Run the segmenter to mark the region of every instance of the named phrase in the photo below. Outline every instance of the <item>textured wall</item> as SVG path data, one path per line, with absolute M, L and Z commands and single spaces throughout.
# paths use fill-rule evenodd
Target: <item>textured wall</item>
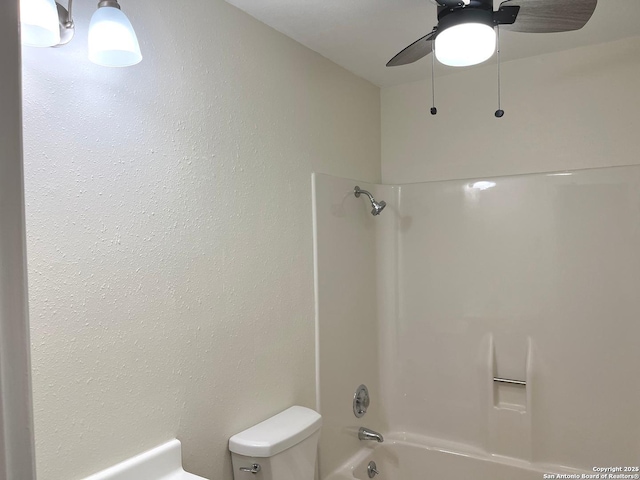
M 58 49 L 24 49 L 24 91 L 27 216 L 38 480 L 77 479 L 177 435 L 183 442 L 186 469 L 210 478 L 231 480 L 227 437 L 295 403 L 314 407 L 314 327 L 311 198 L 311 171 L 379 181 L 379 90 L 221 1 L 185 2 L 179 6 L 166 0 L 151 2 L 121 2 L 138 32 L 145 60 L 130 69 L 103 69 L 86 60 L 86 31 L 94 3 L 77 5 L 77 33 L 72 45 Z
M 640 73 L 640 36 L 621 41 L 508 62 L 502 68 L 503 109 L 507 112 L 502 119 L 496 119 L 493 114 L 496 109 L 496 70 L 493 61 L 485 66 L 466 69 L 436 79 L 437 116 L 430 116 L 431 82 L 425 81 L 382 89 L 382 144 L 383 180 L 387 183 L 398 183 L 502 175 L 633 164 L 639 163 L 640 138 L 637 134 L 640 123 L 637 113 L 640 96 L 637 83 Z

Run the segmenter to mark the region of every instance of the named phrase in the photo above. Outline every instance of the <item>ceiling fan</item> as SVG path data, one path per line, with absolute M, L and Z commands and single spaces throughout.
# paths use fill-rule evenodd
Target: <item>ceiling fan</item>
M 387 63 L 387 67 L 410 64 L 433 52 L 438 61 L 449 66 L 469 66 L 481 63 L 489 59 L 496 51 L 496 26 L 501 30 L 530 33 L 546 33 L 571 31 L 580 29 L 589 21 L 597 5 L 597 0 L 507 0 L 500 4 L 498 10 L 493 11 L 493 0 L 432 0 L 438 7 L 437 15 L 438 23 L 431 32 L 408 46 L 397 54 Z

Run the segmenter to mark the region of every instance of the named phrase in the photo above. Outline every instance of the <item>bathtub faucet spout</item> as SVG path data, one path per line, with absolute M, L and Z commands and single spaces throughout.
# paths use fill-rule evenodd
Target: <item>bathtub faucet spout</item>
M 358 436 L 359 440 L 363 440 L 364 441 L 369 440 L 373 440 L 379 442 L 377 443 L 382 443 L 384 440 L 383 436 L 379 433 L 364 427 L 359 428 Z

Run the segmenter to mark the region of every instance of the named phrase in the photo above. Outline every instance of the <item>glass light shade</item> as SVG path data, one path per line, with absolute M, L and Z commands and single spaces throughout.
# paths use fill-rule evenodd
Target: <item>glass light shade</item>
M 88 41 L 89 58 L 92 62 L 102 66 L 113 67 L 124 67 L 137 64 L 142 60 L 142 56 L 136 34 L 129 20 L 122 11 L 114 7 L 101 7 L 96 10 L 92 17 L 89 28 Z
M 23 45 L 39 47 L 49 47 L 58 45 L 60 42 L 60 31 L 57 7 L 54 0 L 20 0 L 20 8 L 21 40 Z
M 475 65 L 483 62 L 487 60 L 494 54 L 496 46 L 496 34 L 493 28 L 488 25 L 481 23 L 462 23 L 450 27 L 438 34 L 435 40 L 435 53 L 438 61 L 448 66 L 461 67 Z

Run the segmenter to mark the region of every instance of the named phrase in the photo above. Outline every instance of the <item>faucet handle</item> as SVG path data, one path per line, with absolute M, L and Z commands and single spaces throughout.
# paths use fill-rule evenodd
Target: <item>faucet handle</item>
M 374 461 L 370 461 L 367 467 L 367 471 L 368 475 L 369 478 L 373 478 L 381 472 L 377 471 L 377 466 L 375 462 Z
M 370 403 L 370 399 L 368 390 L 365 384 L 359 386 L 354 395 L 353 402 L 353 409 L 354 415 L 358 418 L 360 418 L 366 414 L 368 408 Z M 355 195 L 358 196 L 358 194 Z

